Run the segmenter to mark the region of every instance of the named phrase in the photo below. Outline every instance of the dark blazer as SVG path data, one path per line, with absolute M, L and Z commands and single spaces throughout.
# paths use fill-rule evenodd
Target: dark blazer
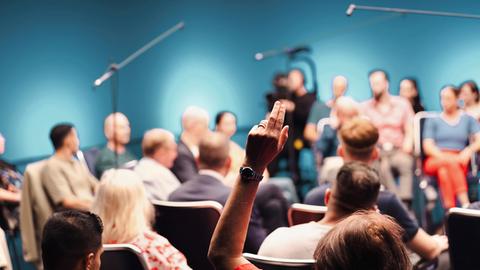
M 232 189 L 225 185 L 217 179 L 211 176 L 200 174 L 187 182 L 182 184 L 179 188 L 170 194 L 169 201 L 191 201 L 212 200 L 218 202 L 224 206 Z M 249 225 L 246 242 L 245 241 L 244 251 L 256 254 L 267 233 L 263 226 L 263 222 L 258 210 L 256 207 L 254 207 Z
M 178 155 L 174 162 L 174 164 L 171 170 L 182 183 L 192 179 L 198 174 L 198 168 L 193 154 L 185 143 L 181 140 L 179 140 L 177 151 L 178 151 Z

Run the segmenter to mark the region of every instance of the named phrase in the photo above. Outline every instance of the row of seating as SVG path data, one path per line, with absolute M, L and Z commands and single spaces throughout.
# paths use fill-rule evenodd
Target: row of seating
M 221 213 L 223 207 L 216 202 L 211 201 L 189 202 L 176 202 L 154 201 L 156 212 L 155 230 L 169 239 L 172 244 L 185 254 L 190 266 L 194 269 L 214 269 L 207 258 L 207 254 L 210 240 Z M 476 259 L 476 251 L 475 247 L 480 241 L 480 211 L 457 208 L 451 208 L 447 217 L 447 231 L 450 241 L 450 256 L 452 267 L 456 269 L 480 269 L 480 261 Z M 105 252 L 102 258 L 102 270 L 145 269 L 145 264 L 139 250 L 135 247 L 130 245 L 105 245 Z M 313 269 L 314 260 L 288 260 L 261 256 L 253 254 L 243 254 L 246 258 L 260 268 L 266 270 L 289 269 Z M 289 210 L 289 226 L 319 220 L 325 215 L 326 207 L 301 204 L 293 204 Z M 436 262 L 422 262 L 416 264 L 415 269 L 434 269 Z M 196 222 L 183 222 L 189 219 Z

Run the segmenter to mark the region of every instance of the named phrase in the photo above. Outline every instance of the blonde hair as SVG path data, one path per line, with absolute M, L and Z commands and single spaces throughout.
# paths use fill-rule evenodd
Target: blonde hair
M 153 218 L 153 207 L 147 198 L 143 184 L 139 176 L 134 171 L 123 169 L 112 169 L 105 172 L 102 177 L 92 208 L 92 212 L 96 213 L 102 220 L 104 224 L 103 243 L 128 243 L 132 241 L 139 235 L 146 231 L 151 230 L 150 225 Z

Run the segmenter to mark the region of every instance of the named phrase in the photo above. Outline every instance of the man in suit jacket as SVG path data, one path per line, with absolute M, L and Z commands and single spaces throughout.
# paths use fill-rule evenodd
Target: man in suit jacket
M 178 145 L 178 155 L 171 170 L 182 183 L 192 179 L 198 174 L 198 168 L 195 160 L 198 155 L 198 149 L 200 141 L 209 131 L 208 127 L 209 121 L 209 116 L 207 111 L 198 107 L 191 106 L 186 109 L 182 116 L 182 128 L 183 130 Z
M 202 140 L 199 146 L 199 156 L 198 158 L 200 170 L 198 175 L 184 184 L 169 195 L 169 201 L 190 201 L 213 200 L 225 205 L 228 197 L 232 189 L 223 183 L 223 178 L 228 174 L 231 161 L 229 154 L 229 141 L 225 135 L 218 133 L 213 133 Z M 244 252 L 249 252 L 256 253 L 267 234 L 262 222 L 258 209 L 254 208 L 248 230 L 247 240 L 244 247 Z

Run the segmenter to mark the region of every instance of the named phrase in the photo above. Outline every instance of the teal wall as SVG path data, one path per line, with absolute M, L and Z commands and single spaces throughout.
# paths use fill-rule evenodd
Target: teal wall
M 164 127 L 178 133 L 180 129 L 179 116 L 187 105 L 198 105 L 207 108 L 212 115 L 219 110 L 228 109 L 238 113 L 241 126 L 247 126 L 259 120 L 264 114 L 264 93 L 269 89 L 272 73 L 285 68 L 285 59 L 280 57 L 258 62 L 253 60 L 254 53 L 261 50 L 309 43 L 314 48 L 313 57 L 317 64 L 321 100 L 329 99 L 330 78 L 336 74 L 345 74 L 350 80 L 349 95 L 362 100 L 370 96 L 366 73 L 373 68 L 379 67 L 390 71 L 392 92 L 396 93 L 399 80 L 405 76 L 416 75 L 420 80 L 420 86 L 426 107 L 431 110 L 439 109 L 438 89 L 446 83 L 458 83 L 466 79 L 480 80 L 480 21 L 411 15 L 406 16 L 368 12 L 359 12 L 350 17 L 345 16 L 345 9 L 351 1 L 336 0 L 326 1 L 272 1 L 161 0 L 157 1 L 28 1 L 0 0 L 0 130 L 7 139 L 7 151 L 4 157 L 12 161 L 52 153 L 48 135 L 51 125 L 61 121 L 70 121 L 78 127 L 83 147 L 104 143 L 102 123 L 110 108 L 109 85 L 93 91 L 90 85 L 112 59 L 119 61 L 179 20 L 185 20 L 186 28 L 152 50 L 123 70 L 120 75 L 120 97 L 119 110 L 125 112 L 131 120 L 133 137 L 140 137 L 145 129 L 156 127 Z M 363 4 L 460 12 L 480 13 L 480 2 L 471 0 L 377 1 L 357 2 Z

